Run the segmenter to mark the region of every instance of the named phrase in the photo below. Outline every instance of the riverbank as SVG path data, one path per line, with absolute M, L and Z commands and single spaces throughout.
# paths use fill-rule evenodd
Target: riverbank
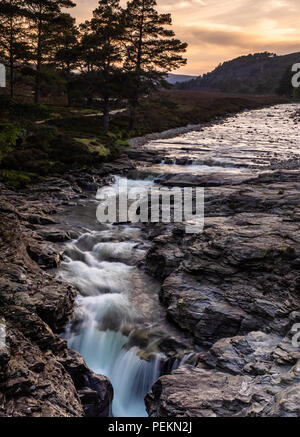
M 118 112 L 111 116 L 110 132 L 107 136 L 103 130 L 101 113 L 96 114 L 93 110 L 82 108 L 70 108 L 47 105 L 36 105 L 14 101 L 0 99 L 0 181 L 12 188 L 17 189 L 40 180 L 48 176 L 61 177 L 70 170 L 75 170 L 92 168 L 99 169 L 108 162 L 118 158 L 131 139 L 146 135 L 211 121 L 217 117 L 222 117 L 247 109 L 253 109 L 278 103 L 282 103 L 286 101 L 276 96 L 243 96 L 215 93 L 201 93 L 173 91 L 154 93 L 142 102 L 138 112 L 136 128 L 132 131 L 128 131 L 129 117 L 128 111 Z M 138 147 L 141 142 L 130 142 Z
M 163 283 L 160 295 L 171 321 L 207 350 L 199 359 L 197 368 L 189 367 L 176 371 L 173 376 L 165 376 L 160 379 L 147 399 L 149 415 L 231 415 L 232 411 L 224 405 L 223 395 L 237 397 L 237 391 L 245 382 L 259 388 L 262 394 L 259 408 L 269 414 L 278 414 L 279 408 L 287 415 L 285 403 L 290 390 L 295 391 L 297 380 L 294 368 L 298 356 L 289 343 L 291 325 L 297 320 L 297 270 L 298 250 L 295 245 L 298 229 L 297 220 L 298 214 L 299 170 L 289 171 L 281 163 L 281 168 L 234 184 L 227 177 L 220 188 L 220 177 L 205 177 L 208 187 L 208 229 L 201 237 L 182 240 L 182 228 L 162 226 L 148 234 L 151 247 L 144 262 L 147 272 Z M 59 224 L 53 219 L 54 215 L 68 206 L 80 204 L 89 193 L 109 182 L 111 174 L 127 174 L 141 165 L 146 152 L 142 150 L 139 162 L 130 160 L 127 153 L 113 163 L 102 164 L 101 170 L 75 171 L 65 174 L 65 179 L 49 178 L 18 192 L 8 190 L 1 186 L 1 323 L 6 329 L 6 345 L 1 342 L 0 357 L 1 415 L 58 416 L 96 416 L 107 415 L 112 395 L 111 385 L 106 378 L 94 375 L 84 364 L 81 357 L 68 349 L 65 341 L 58 336 L 72 313 L 76 290 L 47 272 L 59 265 L 63 252 L 61 244 L 79 236 L 61 231 Z M 241 375 L 229 384 L 224 395 L 220 387 L 214 387 L 205 400 L 211 407 L 203 412 L 200 408 L 203 402 L 194 392 L 190 403 L 182 403 L 186 396 L 183 387 L 196 386 L 199 393 L 206 393 L 203 380 L 230 378 L 231 373 Z M 270 386 L 262 385 L 271 368 L 286 374 L 276 386 L 276 391 L 284 395 L 277 408 L 275 396 L 264 398 L 275 407 L 268 413 L 263 398 L 264 390 L 271 390 Z M 242 354 L 245 340 L 253 352 L 243 367 L 234 364 L 237 359 L 233 352 L 228 356 L 227 349 L 217 349 L 218 341 L 237 347 L 237 355 Z M 198 302 L 189 290 L 198 289 L 207 305 L 202 317 L 207 322 L 202 326 L 194 317 Z M 224 407 L 216 411 L 213 405 L 214 392 Z M 245 403 L 243 399 L 235 404 L 234 414 L 242 410 Z M 257 353 L 262 343 L 270 352 L 262 357 Z M 226 290 L 213 290 L 217 281 L 226 285 Z M 251 393 L 247 405 L 253 409 L 256 397 Z M 289 377 L 288 394 L 284 392 L 283 382 Z M 264 335 L 253 338 L 252 330 L 263 331 Z M 164 157 L 164 151 L 152 151 L 152 155 Z M 245 227 L 254 230 L 245 237 Z M 231 257 L 233 239 L 235 241 L 233 261 Z M 279 300 L 269 291 L 275 289 Z M 203 286 L 211 291 L 206 297 Z M 200 405 L 196 410 L 192 405 L 192 401 Z M 297 414 L 295 403 L 290 408 Z M 232 274 L 237 282 L 230 283 Z M 224 303 L 220 298 L 224 293 L 226 297 Z M 147 167 L 154 161 L 145 161 Z M 256 374 L 261 375 L 261 379 L 255 379 Z M 249 278 L 244 272 L 249 269 Z M 198 256 L 204 252 L 204 259 Z M 261 280 L 256 284 L 258 275 Z
M 98 187 L 109 183 L 112 169 L 108 166 L 102 168 L 102 172 L 70 172 L 63 178 L 49 178 L 18 191 L 9 190 L 1 183 L 0 193 L 0 320 L 0 416 L 28 416 L 57 417 L 108 416 L 113 395 L 113 389 L 108 379 L 100 375 L 95 375 L 86 365 L 80 355 L 69 349 L 61 334 L 73 312 L 75 299 L 78 291 L 69 284 L 56 278 L 51 271 L 59 266 L 64 252 L 62 244 L 75 237 L 74 233 L 61 230 L 59 224 L 54 217 L 68 205 L 78 204 L 86 199 Z M 114 162 L 114 171 L 122 173 L 132 168 L 131 162 L 123 160 Z
M 160 297 L 170 319 L 193 338 L 196 345 L 205 349 L 199 353 L 197 366 L 188 364 L 159 379 L 146 397 L 147 411 L 151 417 L 265 417 L 300 417 L 299 372 L 300 355 L 296 332 L 299 321 L 299 262 L 300 256 L 299 197 L 300 183 L 299 160 L 299 132 L 294 129 L 295 113 L 299 105 L 245 113 L 208 128 L 198 134 L 193 132 L 169 141 L 157 141 L 144 147 L 160 155 L 167 152 L 169 163 L 158 183 L 169 186 L 205 186 L 205 228 L 203 233 L 184 240 L 182 229 L 167 229 L 155 240 L 147 256 L 147 269 L 154 277 L 162 280 Z M 198 175 L 196 166 L 210 161 L 210 166 L 219 164 L 219 170 Z M 181 164 L 192 152 L 197 157 L 188 173 Z
M 151 96 L 142 102 L 137 119 L 137 125 L 135 131 L 130 133 L 130 138 L 166 131 L 170 129 L 183 128 L 189 125 L 197 125 L 203 123 L 209 122 L 216 118 L 234 114 L 247 109 L 257 109 L 268 106 L 283 103 L 287 103 L 288 99 L 277 96 L 253 96 L 224 93 L 218 93 L 191 91 L 162 91 Z M 121 114 L 120 121 L 125 121 L 126 114 Z

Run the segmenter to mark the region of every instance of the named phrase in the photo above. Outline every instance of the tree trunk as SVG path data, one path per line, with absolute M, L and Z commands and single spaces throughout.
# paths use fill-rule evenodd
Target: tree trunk
M 34 103 L 38 104 L 40 100 L 40 76 L 42 57 L 41 37 L 42 35 L 42 26 L 41 19 L 38 24 L 38 36 L 37 55 L 36 72 L 35 83 Z
M 70 107 L 72 106 L 72 93 L 71 89 L 72 87 L 70 81 L 70 73 L 71 69 L 69 65 L 68 63 L 66 71 L 66 76 L 65 78 L 67 83 L 66 87 L 67 101 L 67 106 Z
M 109 129 L 109 118 L 110 106 L 109 97 L 106 95 L 104 98 L 104 103 L 103 118 L 103 122 L 104 132 L 107 133 L 108 133 Z
M 72 106 L 72 100 L 69 89 L 67 92 L 67 106 L 70 107 Z
M 129 130 L 131 131 L 135 129 L 137 117 L 137 113 L 138 99 L 136 98 L 131 102 L 130 109 L 130 113 Z
M 143 44 L 144 30 L 144 15 L 145 11 L 144 6 L 144 2 L 143 4 L 142 13 L 140 25 L 139 30 L 139 36 L 137 52 L 137 58 L 135 71 L 136 79 L 136 83 L 135 90 L 133 98 L 131 102 L 130 114 L 129 129 L 130 131 L 134 129 L 136 125 L 137 113 L 137 109 L 139 101 L 140 87 L 141 79 L 142 53 Z
M 14 64 L 13 59 L 11 54 L 10 59 L 10 96 L 13 100 L 14 96 Z
M 37 62 L 36 71 L 35 82 L 35 86 L 34 101 L 37 105 L 40 101 L 40 62 Z
M 9 49 L 10 51 L 9 55 L 10 59 L 10 97 L 13 98 L 14 98 L 14 60 L 13 49 L 14 51 L 13 42 L 13 19 L 11 16 L 10 23 L 10 45 Z
M 110 59 L 108 59 L 104 71 L 104 84 L 103 105 L 103 126 L 105 134 L 107 134 L 109 130 L 109 126 L 110 120 L 109 121 L 110 111 Z

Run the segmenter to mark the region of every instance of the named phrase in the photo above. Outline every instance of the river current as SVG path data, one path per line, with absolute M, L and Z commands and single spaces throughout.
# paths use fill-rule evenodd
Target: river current
M 98 224 L 96 218 L 96 209 L 107 187 L 99 189 L 96 196 L 86 201 L 84 206 L 76 206 L 69 212 L 70 222 L 76 218 L 81 230 L 77 239 L 68 243 L 59 276 L 75 285 L 80 290 L 74 318 L 68 326 L 65 335 L 70 347 L 81 353 L 89 367 L 96 373 L 106 375 L 114 386 L 113 417 L 138 417 L 147 415 L 143 398 L 161 374 L 163 365 L 168 360 L 160 345 L 163 340 L 174 338 L 186 341 L 190 348 L 186 355 L 173 361 L 169 371 L 185 363 L 193 353 L 192 344 L 167 321 L 158 297 L 160 283 L 146 274 L 141 267 L 150 244 L 141 226 L 126 224 Z M 244 112 L 224 120 L 217 121 L 171 139 L 165 139 L 148 142 L 143 148 L 164 156 L 162 162 L 147 168 L 147 178 L 126 180 L 130 187 L 148 187 L 156 185 L 148 173 L 158 177 L 168 174 L 194 174 L 207 175 L 217 173 L 236 174 L 254 174 L 269 166 L 274 160 L 300 157 L 300 137 L 291 115 L 300 105 L 280 105 L 272 108 Z M 116 188 L 122 179 L 116 176 L 114 184 Z

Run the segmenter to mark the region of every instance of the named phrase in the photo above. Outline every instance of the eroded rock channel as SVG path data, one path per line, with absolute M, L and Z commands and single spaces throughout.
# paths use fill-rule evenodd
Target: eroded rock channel
M 121 160 L 89 175 L 70 174 L 67 182 L 53 179 L 19 194 L 3 190 L 2 215 L 5 221 L 8 216 L 16 232 L 5 226 L 1 255 L 1 324 L 6 327 L 7 341 L 0 346 L 1 415 L 145 416 L 300 416 L 300 352 L 293 339 L 295 325 L 300 322 L 300 207 L 299 203 L 300 175 L 300 135 L 295 115 L 300 105 L 282 105 L 271 108 L 244 112 L 228 119 L 216 121 L 175 137 L 152 141 L 126 152 Z M 110 182 L 116 185 L 123 179 L 132 187 L 205 187 L 205 227 L 203 233 L 186 235 L 184 224 L 99 224 L 96 219 L 96 209 Z

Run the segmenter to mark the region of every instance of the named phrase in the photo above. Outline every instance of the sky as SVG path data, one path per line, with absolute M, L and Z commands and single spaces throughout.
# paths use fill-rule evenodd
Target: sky
M 300 19 L 299 0 L 157 0 L 159 12 L 172 13 L 173 27 L 177 37 L 189 44 L 187 54 L 188 64 L 175 73 L 184 74 L 199 75 L 210 71 L 220 63 L 233 58 L 251 53 L 267 51 L 279 54 L 286 54 L 294 52 L 300 52 Z M 72 10 L 71 14 L 76 16 L 78 22 L 90 18 L 91 12 L 97 5 L 98 0 L 74 0 L 78 5 Z M 121 4 L 125 5 L 125 0 L 122 0 Z

